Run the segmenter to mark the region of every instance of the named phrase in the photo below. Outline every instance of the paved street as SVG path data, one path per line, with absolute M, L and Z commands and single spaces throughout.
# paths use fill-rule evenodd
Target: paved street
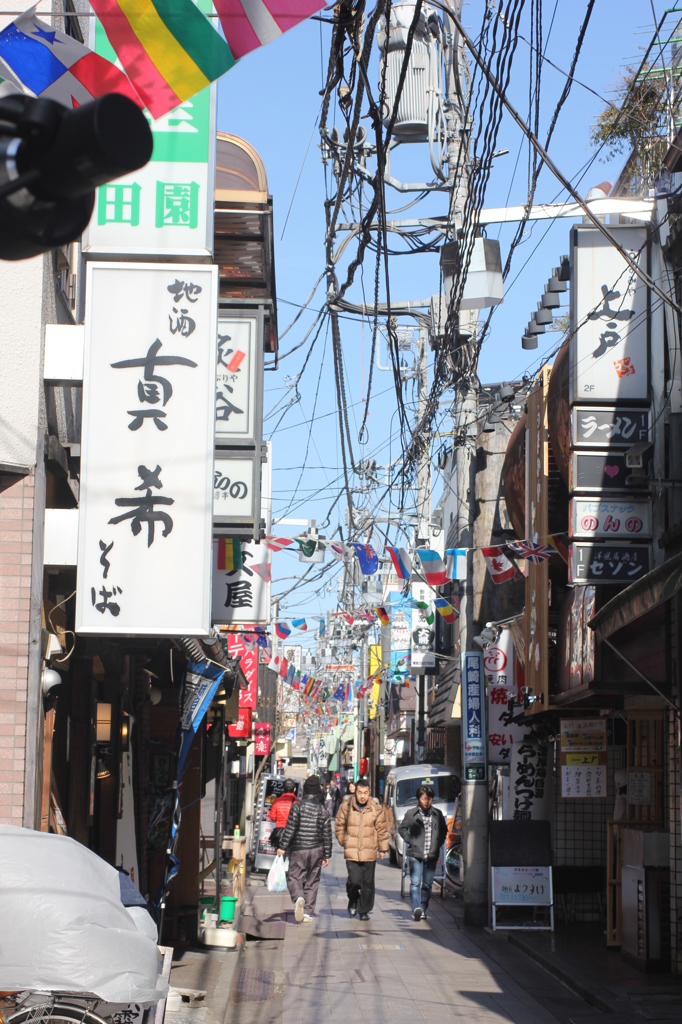
M 462 904 L 449 895 L 444 906 L 434 900 L 427 922 L 413 922 L 407 900 L 400 899 L 400 872 L 386 862 L 377 866 L 377 901 L 369 923 L 348 918 L 343 857 L 336 850 L 329 868 L 324 871 L 313 925 L 295 925 L 290 900 L 258 888 L 252 904 L 256 917 L 287 920 L 284 942 L 250 943 L 241 961 L 245 969 L 271 972 L 276 992 L 265 1001 L 234 1001 L 234 990 L 227 1017 L 229 1024 L 307 1024 L 321 1022 L 374 1024 L 471 1021 L 475 1024 L 498 1024 L 512 1020 L 521 1024 L 583 1024 L 604 1017 L 512 946 L 486 938 L 482 932 L 475 931 L 476 943 L 457 921 Z

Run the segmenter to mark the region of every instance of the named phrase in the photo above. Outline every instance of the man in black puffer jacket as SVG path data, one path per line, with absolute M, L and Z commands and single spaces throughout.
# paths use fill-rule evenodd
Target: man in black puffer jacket
M 295 905 L 295 918 L 298 923 L 312 920 L 314 912 L 322 867 L 327 867 L 332 851 L 332 839 L 331 818 L 319 801 L 320 781 L 317 776 L 310 776 L 304 783 L 302 800 L 293 806 L 280 841 L 281 845 L 278 854 L 289 854 L 289 867 L 287 879 L 288 888 Z

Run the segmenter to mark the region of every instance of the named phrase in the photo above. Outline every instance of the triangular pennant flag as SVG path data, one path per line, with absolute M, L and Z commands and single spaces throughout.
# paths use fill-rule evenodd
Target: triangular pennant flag
M 252 564 L 250 567 L 264 582 L 269 583 L 271 582 L 271 564 L 269 560 L 268 562 Z

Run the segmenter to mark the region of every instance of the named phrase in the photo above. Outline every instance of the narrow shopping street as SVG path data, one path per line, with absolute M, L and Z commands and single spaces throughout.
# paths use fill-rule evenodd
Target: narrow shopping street
M 345 888 L 346 871 L 342 855 L 336 847 L 330 866 L 323 872 L 314 923 L 296 926 L 289 895 L 269 894 L 263 884 L 251 889 L 253 897 L 246 910 L 261 920 L 286 921 L 284 940 L 248 941 L 233 975 L 225 1024 L 309 1024 L 317 1021 L 338 1024 L 414 1024 L 421 1021 L 436 1022 L 467 1021 L 484 1024 L 513 1021 L 519 1024 L 582 1024 L 610 1017 L 581 999 L 502 937 L 492 939 L 481 929 L 466 929 L 461 925 L 462 902 L 451 894 L 432 900 L 427 922 L 413 922 L 407 897 L 400 897 L 400 871 L 386 862 L 377 864 L 377 899 L 369 922 L 348 918 Z

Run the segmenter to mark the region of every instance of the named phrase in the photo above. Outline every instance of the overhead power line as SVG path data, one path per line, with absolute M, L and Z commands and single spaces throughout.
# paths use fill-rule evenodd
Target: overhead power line
M 682 314 L 682 307 L 663 291 L 650 276 L 627 252 L 618 242 L 605 225 L 593 214 L 588 205 L 557 166 L 526 123 L 523 120 L 509 100 L 475 45 L 468 35 L 454 12 L 449 12 L 461 34 L 462 38 L 477 64 L 490 83 L 491 87 L 495 90 L 515 122 L 527 136 L 535 150 L 563 187 L 581 208 L 588 219 L 619 253 L 639 279 L 661 299 L 669 304 L 678 314 Z

